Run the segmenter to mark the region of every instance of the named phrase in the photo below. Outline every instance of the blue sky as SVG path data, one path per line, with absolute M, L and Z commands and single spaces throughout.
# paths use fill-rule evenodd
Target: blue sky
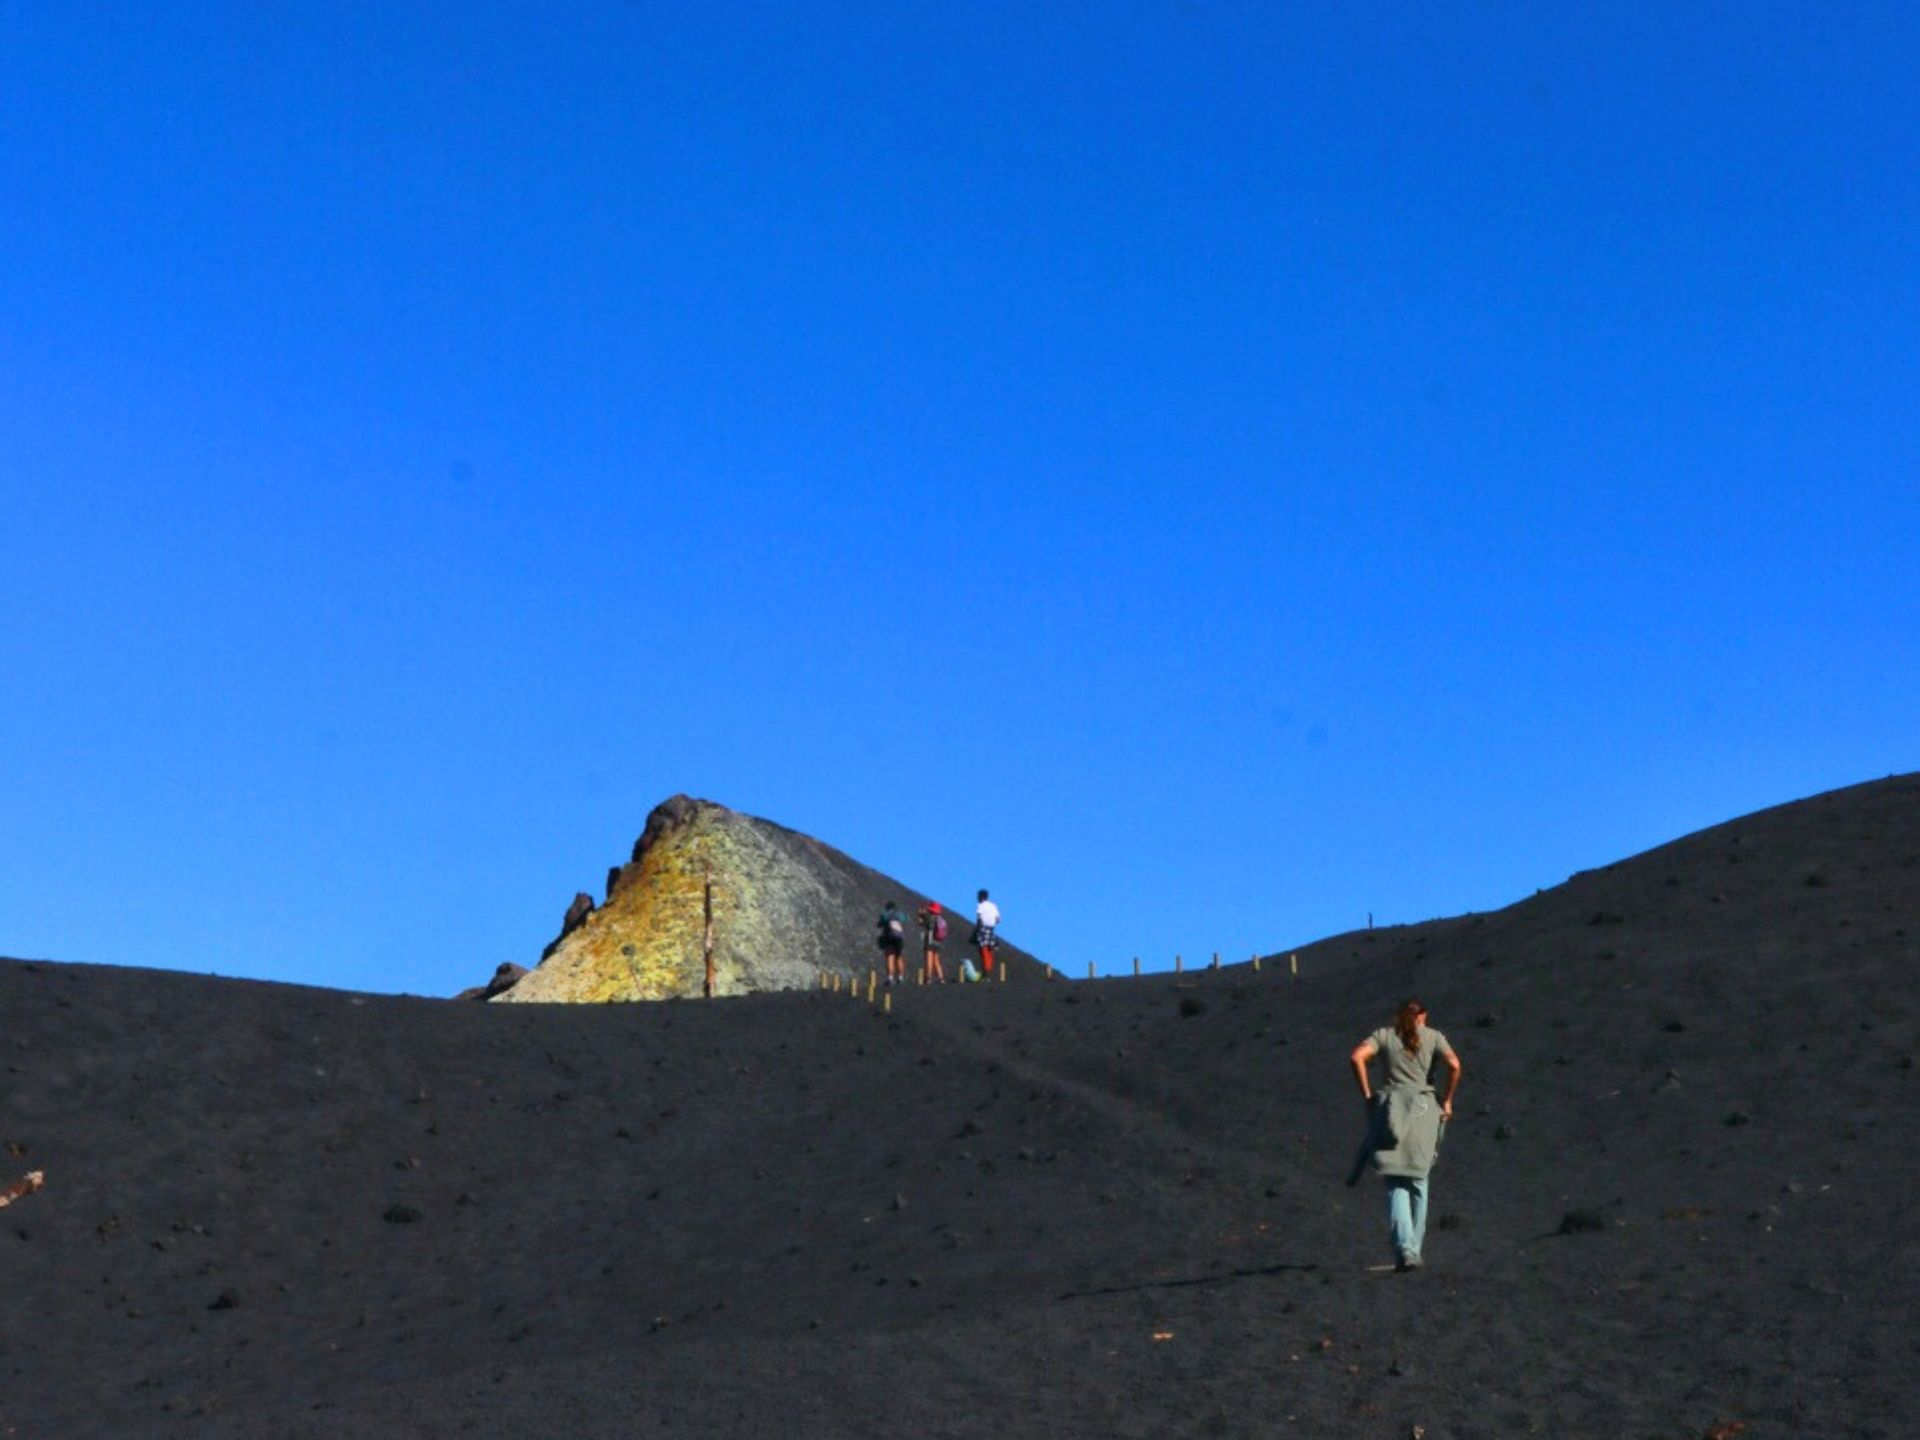
M 1908 5 L 1253 5 L 635 4 L 0 5 L 0 953 L 443 994 L 539 952 L 576 888 L 596 889 L 661 798 L 686 790 L 801 829 L 950 898 L 993 886 L 1011 937 L 1070 968 L 1273 949 L 1358 925 L 1493 907 L 1706 823 L 1919 764 L 1920 13 Z

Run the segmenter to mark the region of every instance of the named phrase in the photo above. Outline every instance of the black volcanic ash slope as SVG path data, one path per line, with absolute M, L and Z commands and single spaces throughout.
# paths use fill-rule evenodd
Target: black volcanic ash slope
M 8 1067 L 0 1093 L 0 1135 L 49 1185 L 0 1217 L 10 1303 L 0 1315 L 0 1428 L 64 1436 L 1196 1435 L 1695 1436 L 1738 1421 L 1745 1437 L 1903 1435 L 1920 1366 L 1908 1310 L 1920 1265 L 1899 1201 L 1920 1179 L 1911 1150 L 1920 780 L 1904 777 L 1769 811 L 1591 873 L 1505 911 L 1308 946 L 1297 983 L 1280 966 L 1072 985 L 1035 982 L 901 992 L 890 1015 L 818 991 L 645 1006 L 459 1006 L 118 970 L 0 963 Z M 1467 1088 L 1438 1173 L 1427 1271 L 1385 1276 L 1378 1188 L 1341 1186 L 1360 1118 L 1343 1057 L 1405 989 L 1422 991 L 1467 1061 Z

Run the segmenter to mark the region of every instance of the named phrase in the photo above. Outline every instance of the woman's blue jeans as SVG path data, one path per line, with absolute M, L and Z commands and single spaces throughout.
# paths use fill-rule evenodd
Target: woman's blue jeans
M 1427 1218 L 1428 1178 L 1388 1177 L 1385 1182 L 1387 1188 L 1390 1235 L 1397 1260 L 1421 1255 Z

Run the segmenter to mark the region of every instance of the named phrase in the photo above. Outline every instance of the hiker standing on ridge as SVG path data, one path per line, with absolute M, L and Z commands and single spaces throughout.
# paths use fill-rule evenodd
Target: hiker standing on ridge
M 941 959 L 940 946 L 947 937 L 947 920 L 938 901 L 930 901 L 916 913 L 923 933 L 923 977 L 926 983 L 945 983 L 946 979 Z
M 879 917 L 878 944 L 883 956 L 887 985 L 892 986 L 903 983 L 905 978 L 904 961 L 905 918 L 896 903 L 889 900 Z
M 1000 921 L 1000 911 L 996 904 L 990 900 L 988 890 L 981 888 L 977 894 L 976 921 L 972 939 L 981 959 L 981 971 L 989 978 L 994 972 L 996 939 L 995 930 Z
M 1444 1034 L 1428 1026 L 1426 1008 L 1419 1000 L 1409 998 L 1398 1009 L 1392 1026 L 1378 1029 L 1351 1052 L 1350 1065 L 1370 1114 L 1367 1135 L 1347 1183 L 1354 1184 L 1368 1164 L 1386 1180 L 1390 1234 L 1398 1272 L 1420 1269 L 1429 1195 L 1429 1178 L 1461 1078 L 1462 1065 Z M 1445 1061 L 1449 1074 L 1444 1095 L 1437 1097 L 1428 1075 L 1436 1058 Z M 1368 1064 L 1377 1056 L 1383 1059 L 1385 1075 L 1377 1096 L 1370 1086 Z

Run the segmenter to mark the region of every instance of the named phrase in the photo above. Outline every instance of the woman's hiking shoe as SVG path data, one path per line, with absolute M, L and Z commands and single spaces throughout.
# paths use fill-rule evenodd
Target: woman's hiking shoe
M 1401 1257 L 1394 1268 L 1398 1272 L 1407 1272 L 1422 1268 L 1423 1264 L 1422 1256 L 1416 1254 L 1410 1254 Z

